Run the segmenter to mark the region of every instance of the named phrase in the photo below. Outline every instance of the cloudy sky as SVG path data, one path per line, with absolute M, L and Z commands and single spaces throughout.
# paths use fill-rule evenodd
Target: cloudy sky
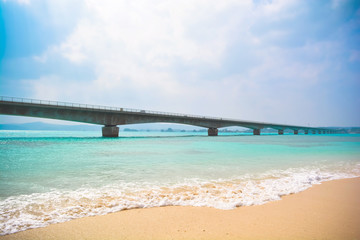
M 360 0 L 311 1 L 297 0 L 195 0 L 170 1 L 156 0 L 149 1 L 139 0 L 126 1 L 116 0 L 0 0 L 0 95 L 114 106 L 251 120 L 312 126 L 360 126 Z M 34 121 L 34 119 L 0 116 L 0 122 Z

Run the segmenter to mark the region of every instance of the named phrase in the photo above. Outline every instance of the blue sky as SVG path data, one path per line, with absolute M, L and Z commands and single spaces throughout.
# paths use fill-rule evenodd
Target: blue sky
M 131 1 L 55 0 L 0 0 L 0 95 L 105 105 L 222 117 L 269 122 L 316 126 L 360 126 L 360 1 L 348 0 L 318 1 L 289 0 L 257 1 L 210 0 L 186 1 L 149 1 L 135 0 Z M 0 116 L 0 123 L 36 121 L 30 118 Z

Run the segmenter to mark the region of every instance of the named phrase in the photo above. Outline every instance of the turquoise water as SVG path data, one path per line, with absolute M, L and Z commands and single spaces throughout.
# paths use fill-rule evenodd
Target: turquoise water
M 196 206 L 207 206 L 222 209 L 229 209 L 246 205 L 260 204 L 279 199 L 284 195 L 301 191 L 320 182 L 335 179 L 360 176 L 360 135 L 266 135 L 256 136 L 245 134 L 228 134 L 216 137 L 209 137 L 202 133 L 120 132 L 121 137 L 114 139 L 101 138 L 99 132 L 24 131 L 0 131 L 0 234 L 6 234 L 81 217 L 104 214 L 125 209 L 173 205 Z

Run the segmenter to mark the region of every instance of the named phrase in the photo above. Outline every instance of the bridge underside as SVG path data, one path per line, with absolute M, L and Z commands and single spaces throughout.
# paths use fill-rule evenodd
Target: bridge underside
M 104 126 L 102 129 L 102 136 L 105 137 L 118 137 L 119 135 L 119 127 L 117 126 Z M 218 136 L 218 132 L 219 132 L 218 128 L 208 128 L 208 136 Z M 261 133 L 261 129 L 253 129 L 253 135 L 260 135 Z M 284 130 L 278 130 L 278 134 L 281 135 L 285 134 L 284 133 Z M 293 130 L 293 134 L 296 135 L 300 134 L 299 133 L 299 130 Z M 309 130 L 303 130 L 304 135 L 309 133 Z M 326 133 L 333 133 L 330 131 L 326 131 Z M 319 133 L 323 132 L 325 131 L 319 131 Z M 316 132 L 312 133 L 315 134 L 316 134 Z
M 105 137 L 118 137 L 119 133 L 119 125 L 146 123 L 157 123 L 159 122 L 184 124 L 208 128 L 208 136 L 218 136 L 218 128 L 237 126 L 252 129 L 254 135 L 261 135 L 261 129 L 268 128 L 277 129 L 279 134 L 282 135 L 285 129 L 291 129 L 297 135 L 300 129 L 306 134 L 310 132 L 314 133 L 328 133 L 328 130 L 293 126 L 275 124 L 244 121 L 229 120 L 218 118 L 210 118 L 195 116 L 163 114 L 141 111 L 136 112 L 90 108 L 84 107 L 58 106 L 42 104 L 12 102 L 0 101 L 0 114 L 35 117 L 44 118 L 64 120 L 94 124 L 103 125 L 102 134 Z

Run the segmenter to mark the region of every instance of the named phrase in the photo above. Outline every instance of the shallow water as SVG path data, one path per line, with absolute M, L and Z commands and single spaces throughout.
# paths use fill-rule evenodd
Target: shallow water
M 0 131 L 0 234 L 6 234 L 85 216 L 104 214 L 125 209 L 175 205 L 208 206 L 223 209 L 230 209 L 240 206 L 258 204 L 280 199 L 282 195 L 298 192 L 326 180 L 360 176 L 360 135 L 266 135 L 256 136 L 245 134 L 228 134 L 216 137 L 209 137 L 204 133 L 120 132 L 121 137 L 114 139 L 101 138 L 99 132 L 24 131 Z

